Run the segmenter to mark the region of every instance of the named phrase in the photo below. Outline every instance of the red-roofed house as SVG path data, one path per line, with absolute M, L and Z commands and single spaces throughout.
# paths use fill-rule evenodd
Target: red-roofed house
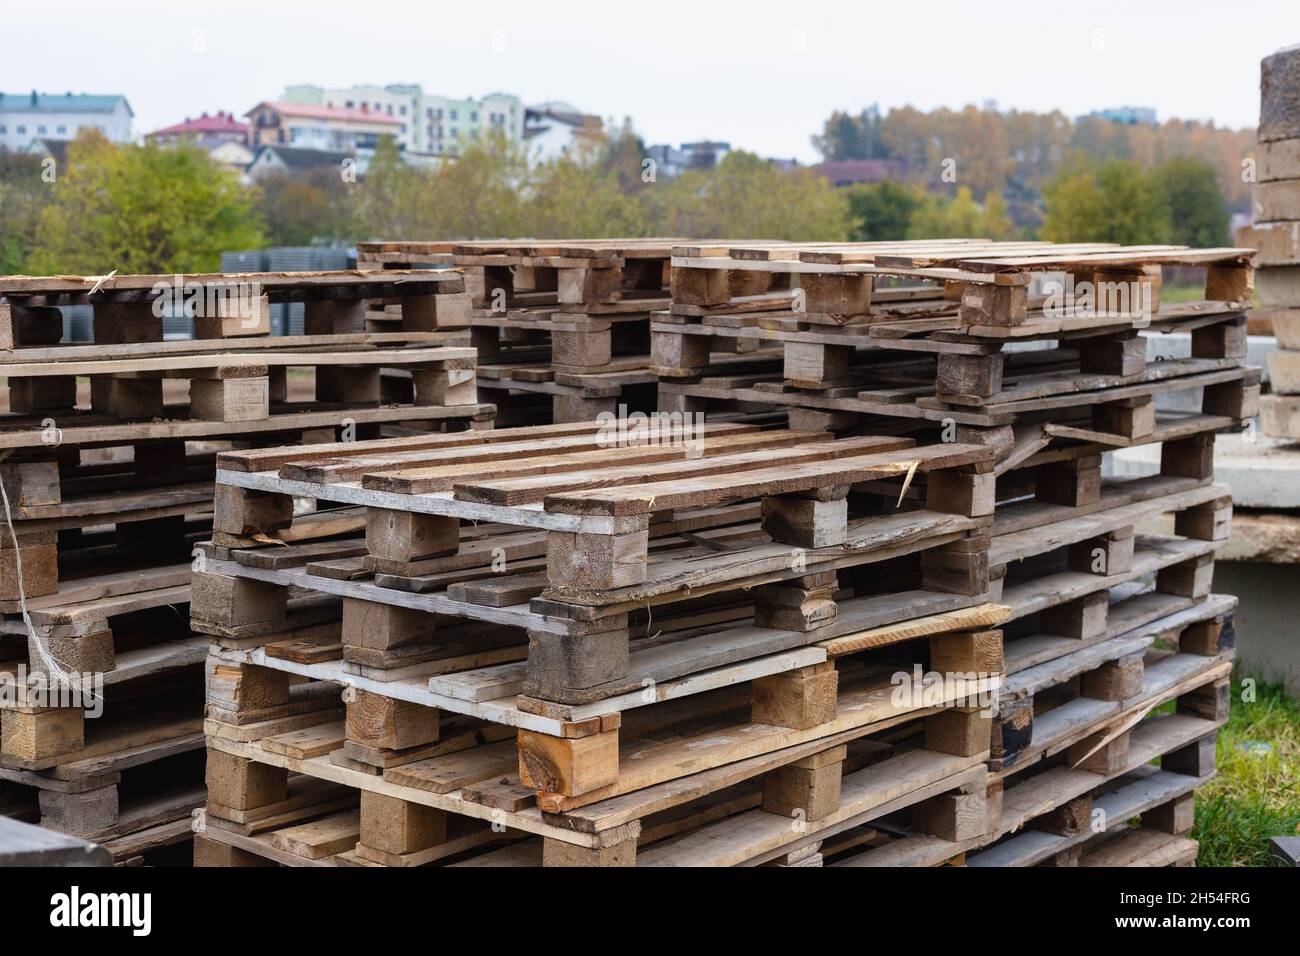
M 343 151 L 374 148 L 381 135 L 399 136 L 403 124 L 400 119 L 374 110 L 336 107 L 281 101 L 263 101 L 246 114 L 250 121 L 249 144 L 254 147 L 269 145 L 281 145 L 304 149 Z
M 246 142 L 249 126 L 235 118 L 231 113 L 221 111 L 214 114 L 204 113 L 196 118 L 187 118 L 184 122 L 155 131 L 147 135 L 147 138 L 161 145 L 171 145 L 183 138 L 194 138 L 202 143 L 222 141 L 235 141 Z
M 146 139 L 162 146 L 171 146 L 183 141 L 191 141 L 206 151 L 218 163 L 233 169 L 242 170 L 252 158 L 253 154 L 247 145 L 249 126 L 235 118 L 232 113 L 220 111 L 215 114 L 204 113 L 195 119 L 187 117 L 185 121 L 147 134 Z

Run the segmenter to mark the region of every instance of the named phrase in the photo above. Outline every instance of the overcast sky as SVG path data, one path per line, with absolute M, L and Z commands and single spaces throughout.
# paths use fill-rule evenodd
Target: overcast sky
M 766 155 L 816 160 L 809 138 L 832 110 L 909 105 L 924 108 L 996 102 L 1000 107 L 1079 114 L 1107 106 L 1153 106 L 1161 117 L 1208 119 L 1232 128 L 1257 125 L 1259 59 L 1281 47 L 1300 43 L 1300 0 L 1147 0 L 1143 2 L 994 2 L 935 0 L 835 3 L 818 0 L 652 0 L 465 2 L 227 0 L 209 3 L 88 0 L 4 0 L 0 91 L 125 93 L 141 133 L 209 110 L 246 111 L 260 100 L 278 97 L 286 84 L 420 83 L 427 92 L 470 97 L 501 89 L 533 102 L 556 98 L 606 118 L 630 116 L 648 143 L 714 138 Z

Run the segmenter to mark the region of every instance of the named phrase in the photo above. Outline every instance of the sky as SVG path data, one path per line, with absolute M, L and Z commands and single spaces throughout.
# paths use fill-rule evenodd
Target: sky
M 1083 114 L 1095 109 L 1126 105 L 1155 107 L 1160 118 L 1201 119 L 1240 129 L 1258 124 L 1260 58 L 1300 41 L 1300 0 L 1093 2 L 983 2 L 939 0 L 828 2 L 820 0 L 644 0 L 489 2 L 282 0 L 203 2 L 133 0 L 4 0 L 0 18 L 5 53 L 0 59 L 0 91 L 125 93 L 141 133 L 217 109 L 243 114 L 261 100 L 277 98 L 288 84 L 418 83 L 429 93 L 473 97 L 497 90 L 514 93 L 528 103 L 559 99 L 608 119 L 630 118 L 647 143 L 719 139 L 766 156 L 817 161 L 810 139 L 831 111 L 910 105 L 924 109 L 996 103 L 999 108 Z

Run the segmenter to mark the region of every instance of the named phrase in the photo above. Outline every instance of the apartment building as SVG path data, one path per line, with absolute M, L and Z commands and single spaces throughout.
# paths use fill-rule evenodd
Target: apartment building
M 123 95 L 75 94 L 50 94 L 33 91 L 28 94 L 0 94 L 0 146 L 14 152 L 26 151 L 35 140 L 71 140 L 84 129 L 96 129 L 112 142 L 130 142 L 133 137 L 132 128 L 133 112 Z
M 301 149 L 350 152 L 373 149 L 382 135 L 400 136 L 400 121 L 383 111 L 369 108 L 339 107 L 287 101 L 263 101 L 245 114 L 250 124 L 249 146 L 254 149 L 268 145 L 288 146 Z
M 285 89 L 284 101 L 335 109 L 360 110 L 389 117 L 398 124 L 393 131 L 400 145 L 407 153 L 454 157 L 462 143 L 498 133 L 510 141 L 521 141 L 524 136 L 524 107 L 517 97 L 504 93 L 492 93 L 480 98 L 456 98 L 426 93 L 416 84 L 391 84 L 386 86 L 360 85 L 341 88 L 326 88 L 310 85 L 296 85 Z

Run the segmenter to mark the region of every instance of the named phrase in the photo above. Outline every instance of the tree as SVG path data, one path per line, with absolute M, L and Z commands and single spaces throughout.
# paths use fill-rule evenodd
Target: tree
M 547 162 L 534 170 L 524 214 L 524 227 L 527 234 L 587 238 L 630 237 L 644 234 L 645 220 L 642 206 L 635 197 L 620 190 L 620 179 L 615 170 L 603 171 L 595 157 L 565 156 Z
M 1219 185 L 1217 170 L 1208 162 L 1194 157 L 1177 157 L 1163 163 L 1155 169 L 1155 180 L 1169 218 L 1169 242 L 1202 248 L 1210 248 L 1228 245 L 1228 229 L 1229 217 Z
M 1045 188 L 1046 215 L 1041 231 L 1042 237 L 1055 242 L 1112 242 L 1126 244 L 1146 244 L 1166 242 L 1170 231 L 1169 215 L 1155 177 L 1130 160 L 1112 159 L 1098 165 L 1084 165 L 1060 174 Z
M 66 169 L 60 171 L 51 202 L 42 212 L 30 268 L 40 273 L 103 274 L 114 269 L 121 273 L 160 274 L 217 271 L 222 250 L 256 248 L 264 243 L 249 191 L 242 187 L 235 173 L 221 168 L 195 146 L 114 146 L 94 131 L 81 134 L 69 147 Z
M 661 235 L 751 239 L 774 238 L 795 241 L 843 241 L 848 235 L 850 220 L 847 197 L 824 179 L 806 168 L 785 172 L 749 152 L 732 151 L 712 170 L 692 170 L 645 192 L 653 233 Z
M 923 201 L 918 191 L 893 181 L 887 180 L 876 183 L 854 185 L 844 190 L 849 206 L 851 225 L 849 236 L 850 241 L 878 241 L 903 239 L 908 233 L 912 216 Z
M 270 245 L 291 246 L 309 245 L 318 240 L 347 239 L 352 235 L 347 191 L 355 185 L 345 182 L 337 169 L 328 167 L 304 171 L 297 175 L 274 173 L 263 178 L 259 183 L 257 208 L 265 225 L 267 241 Z
M 20 274 L 26 271 L 26 261 L 36 242 L 36 230 L 43 208 L 53 199 L 53 185 L 44 175 L 46 168 L 41 157 L 34 155 L 16 154 L 0 149 L 0 274 Z
M 962 185 L 953 198 L 934 193 L 922 193 L 918 208 L 914 211 L 907 235 L 909 239 L 972 238 L 1003 240 L 1013 237 L 1014 229 L 1007 215 L 1006 204 L 998 193 L 990 193 L 983 206 L 975 202 L 971 189 Z
M 824 161 L 884 158 L 890 155 L 881 135 L 881 120 L 878 106 L 874 105 L 855 116 L 839 111 L 834 112 L 825 122 L 822 133 L 811 138 L 814 146 L 822 154 Z

